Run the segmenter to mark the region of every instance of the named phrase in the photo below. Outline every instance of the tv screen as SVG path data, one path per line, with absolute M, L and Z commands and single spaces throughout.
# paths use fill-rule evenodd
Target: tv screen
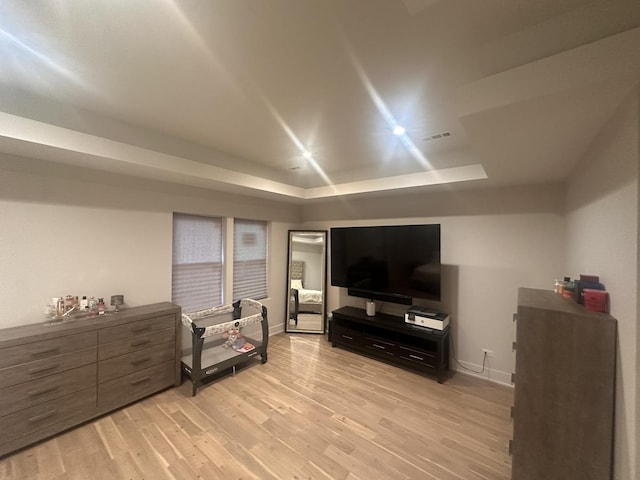
M 374 226 L 360 227 L 340 227 L 331 229 L 331 285 L 350 289 L 349 293 L 369 298 L 404 297 L 412 297 L 440 301 L 441 292 L 440 225 L 435 224 L 423 225 Z M 405 300 L 397 303 L 407 303 Z

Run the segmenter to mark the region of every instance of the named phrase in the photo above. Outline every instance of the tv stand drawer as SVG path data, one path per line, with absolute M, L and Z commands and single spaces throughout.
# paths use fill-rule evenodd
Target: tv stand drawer
M 376 353 L 382 355 L 394 356 L 397 352 L 397 347 L 396 343 L 380 338 L 365 336 L 362 345 L 363 347 Z
M 357 329 L 357 324 L 348 321 L 343 323 L 339 322 L 333 325 L 333 329 L 331 334 L 333 343 L 344 343 L 357 345 L 361 345 L 364 341 L 364 336 L 361 328 Z
M 434 353 L 418 350 L 404 346 L 399 346 L 398 351 L 398 357 L 406 361 L 435 368 L 437 367 L 437 357 Z

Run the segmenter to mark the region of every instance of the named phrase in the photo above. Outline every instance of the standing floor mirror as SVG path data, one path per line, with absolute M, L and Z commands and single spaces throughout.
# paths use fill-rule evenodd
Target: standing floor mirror
M 326 299 L 326 255 L 327 231 L 311 230 L 289 230 L 287 282 L 288 299 L 286 306 L 286 318 L 285 331 L 289 332 L 325 334 L 326 325 L 325 319 Z

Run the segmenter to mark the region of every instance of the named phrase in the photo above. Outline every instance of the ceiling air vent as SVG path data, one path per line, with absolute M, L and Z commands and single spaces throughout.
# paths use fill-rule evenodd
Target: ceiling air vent
M 439 140 L 445 138 L 451 137 L 451 132 L 447 131 L 438 133 L 428 136 L 424 137 L 423 140 L 424 141 L 428 142 L 429 141 Z

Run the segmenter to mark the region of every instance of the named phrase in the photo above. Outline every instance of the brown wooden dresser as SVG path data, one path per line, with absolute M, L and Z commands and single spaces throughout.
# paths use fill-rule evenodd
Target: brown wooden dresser
M 616 320 L 608 314 L 591 312 L 571 299 L 563 297 L 551 291 L 520 288 L 518 298 L 514 406 L 513 411 L 512 480 L 603 480 L 611 478 L 613 443 L 616 342 Z
M 0 429 L 3 433 L 0 443 L 0 457 L 164 389 L 180 385 L 180 307 L 166 302 L 126 309 L 103 316 L 66 319 L 60 324 L 43 323 L 0 329 Z

